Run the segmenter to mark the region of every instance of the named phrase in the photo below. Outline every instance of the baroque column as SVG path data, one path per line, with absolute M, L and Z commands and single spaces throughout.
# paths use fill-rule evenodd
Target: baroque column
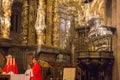
M 59 20 L 60 18 L 58 12 L 58 0 L 54 0 L 54 5 L 53 18 L 53 45 L 54 47 L 58 47 L 59 43 Z
M 1 22 L 0 31 L 0 37 L 2 38 L 9 39 L 10 34 L 10 30 L 11 22 L 10 24 L 11 16 L 11 8 L 13 1 L 11 0 L 2 0 L 1 3 L 3 5 L 0 6 L 2 10 L 1 9 L 0 18 L 0 24 Z
M 29 0 L 29 23 L 28 36 L 28 45 L 34 45 L 35 43 L 35 26 L 34 28 L 36 17 L 37 11 L 36 10 L 37 4 L 37 0 Z
M 52 14 L 53 10 L 52 9 L 53 5 L 52 7 L 53 1 L 51 0 L 47 0 L 47 6 L 46 19 L 47 19 L 46 22 L 46 45 L 51 46 L 52 44 L 52 22 L 53 24 L 52 18 Z
M 20 37 L 22 45 L 27 45 L 28 43 L 28 28 L 29 24 L 28 20 L 29 18 L 28 14 L 29 14 L 28 10 L 29 10 L 28 4 L 28 0 L 24 0 L 22 10 L 23 10 L 22 13 L 21 18 L 22 16 L 21 25 L 22 23 L 21 32 L 21 36 Z
M 44 0 L 39 0 L 38 5 L 37 13 L 37 17 L 35 25 L 35 28 L 37 36 L 37 45 L 44 45 L 45 39 L 45 31 L 46 27 L 45 22 L 45 12 L 43 7 L 44 3 Z

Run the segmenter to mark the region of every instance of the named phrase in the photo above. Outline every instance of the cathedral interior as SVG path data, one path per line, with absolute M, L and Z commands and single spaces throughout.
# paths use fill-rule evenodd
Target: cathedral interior
M 42 68 L 42 72 L 43 80 L 120 80 L 120 61 L 119 63 L 120 57 L 120 33 L 119 29 L 120 25 L 120 0 L 0 0 L 0 64 L 0 75 L 6 61 L 5 57 L 9 54 L 14 56 L 18 65 L 19 74 L 24 74 L 27 64 L 32 63 L 32 57 L 36 55 L 39 59 L 39 62 Z M 62 79 L 68 75 L 64 75 L 64 68 L 76 68 L 75 74 L 71 72 L 71 74 L 75 75 L 74 79 Z

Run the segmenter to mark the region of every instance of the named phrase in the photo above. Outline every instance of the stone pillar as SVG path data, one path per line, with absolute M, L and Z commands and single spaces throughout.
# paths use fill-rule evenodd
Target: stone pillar
M 116 59 L 115 57 L 117 71 L 118 73 L 117 72 L 118 76 L 117 75 L 118 79 L 115 80 L 120 80 L 120 60 L 119 62 L 120 58 L 120 0 L 117 0 L 116 5 L 117 6 L 116 9 L 117 10 L 116 13 L 116 26 L 117 32 L 116 30 L 117 34 L 116 36 L 117 36 L 116 40 L 117 38 L 117 42 L 116 47 L 117 47 L 116 52 Z
M 13 1 L 11 0 L 3 0 L 1 1 L 1 5 L 0 8 L 1 6 L 0 10 L 1 8 L 0 22 L 1 23 L 0 30 L 0 38 L 2 38 L 9 39 L 10 35 L 10 31 L 11 21 L 10 23 L 11 19 L 11 8 Z
M 29 4 L 28 6 L 28 0 L 24 0 L 22 10 L 23 10 L 22 13 L 21 18 L 22 16 L 21 25 L 21 35 L 20 33 L 21 37 L 20 35 L 21 43 L 23 45 L 27 45 L 28 43 L 28 36 L 27 38 L 28 34 L 28 30 L 29 22 L 28 23 L 29 15 L 28 17 L 29 11 L 29 6 L 28 8 Z
M 47 0 L 47 5 L 46 18 L 47 19 L 46 22 L 46 45 L 51 46 L 52 46 L 52 25 L 53 27 L 52 22 L 53 24 L 52 17 L 53 15 L 52 14 L 53 10 L 52 9 L 53 5 L 52 7 L 53 3 L 53 1 L 51 0 Z
M 36 41 L 35 40 L 35 26 L 34 28 L 35 24 L 37 11 L 36 10 L 37 0 L 29 0 L 29 22 L 28 35 L 28 45 L 34 45 Z
M 112 80 L 120 80 L 119 77 L 118 71 L 119 73 L 118 68 L 119 68 L 118 65 L 119 59 L 118 61 L 117 55 L 120 53 L 117 53 L 117 32 L 116 32 L 113 37 L 112 40 L 113 40 L 112 43 L 112 48 L 114 53 L 113 53 L 115 60 L 114 61 L 112 73 Z M 117 25 L 117 18 L 116 20 L 117 16 L 116 14 L 117 12 L 117 5 L 116 1 L 118 0 L 112 0 L 112 27 L 117 27 L 115 28 L 119 27 Z
M 58 47 L 59 43 L 59 20 L 58 7 L 58 0 L 54 0 L 54 4 L 53 2 L 54 5 L 53 10 L 54 8 L 53 15 L 53 45 L 54 47 Z

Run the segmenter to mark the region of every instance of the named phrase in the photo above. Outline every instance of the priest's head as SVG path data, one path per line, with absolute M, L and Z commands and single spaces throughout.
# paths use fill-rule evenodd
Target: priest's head
M 12 60 L 12 56 L 13 55 L 9 54 L 6 56 L 7 62 L 13 61 Z
M 39 59 L 38 57 L 33 57 L 32 61 L 34 62 L 32 63 L 37 63 Z
M 5 57 L 8 58 L 12 58 L 12 56 L 13 55 L 9 54 Z
M 27 69 L 31 69 L 33 65 L 32 64 L 28 64 L 27 67 Z

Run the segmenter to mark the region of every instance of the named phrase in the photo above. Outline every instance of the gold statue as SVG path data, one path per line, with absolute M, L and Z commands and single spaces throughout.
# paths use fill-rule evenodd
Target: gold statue
M 46 27 L 45 22 L 45 12 L 43 7 L 44 3 L 44 0 L 39 0 L 39 2 L 37 12 L 37 17 L 35 25 L 35 27 L 37 35 L 37 44 L 39 45 L 43 45 L 44 44 L 45 36 L 44 32 Z

